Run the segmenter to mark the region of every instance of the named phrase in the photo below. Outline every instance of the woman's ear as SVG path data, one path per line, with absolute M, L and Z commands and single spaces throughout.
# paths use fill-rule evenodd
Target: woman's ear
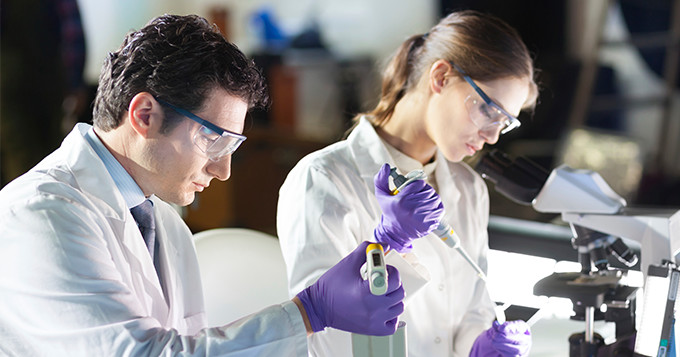
M 143 137 L 147 138 L 154 135 L 158 132 L 162 123 L 163 113 L 161 106 L 149 92 L 140 92 L 133 97 L 130 103 L 127 114 L 127 119 L 134 131 Z
M 443 60 L 438 60 L 431 66 L 429 74 L 429 86 L 433 93 L 440 93 L 447 83 L 448 77 L 448 73 L 452 70 L 451 65 L 447 61 Z

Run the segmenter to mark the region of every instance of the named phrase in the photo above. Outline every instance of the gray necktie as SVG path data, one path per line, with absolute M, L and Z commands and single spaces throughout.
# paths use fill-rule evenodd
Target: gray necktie
M 130 209 L 131 212 L 139 228 L 155 266 L 154 254 L 155 256 L 155 224 L 153 210 L 153 204 L 148 198 L 144 202 Z

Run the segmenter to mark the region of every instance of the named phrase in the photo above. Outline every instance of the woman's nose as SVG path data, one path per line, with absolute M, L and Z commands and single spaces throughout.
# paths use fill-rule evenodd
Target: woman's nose
M 495 125 L 495 126 L 481 130 L 479 130 L 480 135 L 484 140 L 484 141 L 490 145 L 491 145 L 495 144 L 498 140 L 502 129 L 500 125 Z

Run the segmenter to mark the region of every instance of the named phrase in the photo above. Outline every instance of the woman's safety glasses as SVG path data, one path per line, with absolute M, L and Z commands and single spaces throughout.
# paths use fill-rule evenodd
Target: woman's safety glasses
M 500 126 L 501 130 L 500 133 L 504 134 L 520 126 L 521 122 L 493 101 L 465 72 L 452 62 L 448 62 L 463 76 L 463 79 L 474 89 L 476 93 L 469 96 L 465 99 L 465 105 L 471 119 L 480 131 L 494 135 Z
M 156 100 L 163 105 L 168 106 L 176 112 L 200 124 L 201 128 L 197 131 L 193 137 L 194 144 L 212 161 L 218 161 L 234 152 L 247 137 L 221 128 L 207 121 L 188 111 L 161 100 Z

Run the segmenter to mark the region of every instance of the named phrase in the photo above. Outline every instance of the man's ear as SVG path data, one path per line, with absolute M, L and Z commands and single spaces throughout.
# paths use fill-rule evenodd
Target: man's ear
M 443 60 L 438 60 L 430 66 L 429 79 L 429 86 L 433 93 L 440 93 L 445 86 L 447 82 L 448 78 L 447 74 L 451 71 L 452 67 L 447 61 Z
M 127 114 L 127 119 L 134 131 L 143 137 L 147 138 L 154 135 L 159 131 L 163 118 L 163 111 L 160 105 L 150 93 L 146 92 L 140 92 L 134 96 L 130 102 Z

